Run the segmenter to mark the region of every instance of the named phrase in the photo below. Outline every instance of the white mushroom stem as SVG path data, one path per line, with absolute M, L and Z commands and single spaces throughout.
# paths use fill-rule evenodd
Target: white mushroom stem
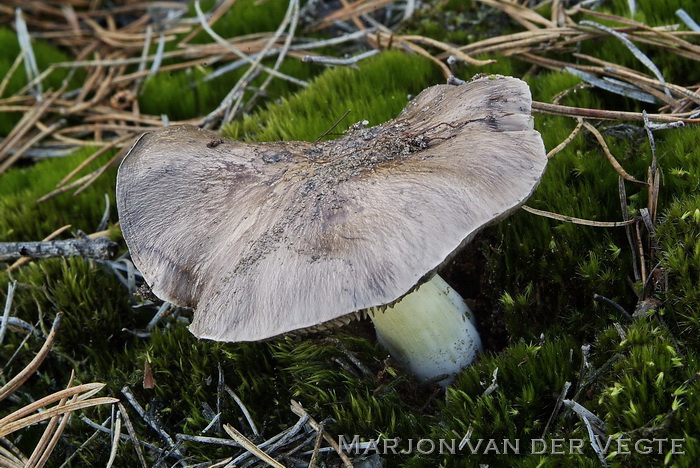
M 435 276 L 392 306 L 383 311 L 373 309 L 369 314 L 375 326 L 379 342 L 388 350 L 392 357 L 405 366 L 420 380 L 428 380 L 447 374 L 449 378 L 441 380 L 441 384 L 448 385 L 457 373 L 472 362 L 481 348 L 481 341 L 473 322 L 473 316 L 460 295 L 439 276 Z

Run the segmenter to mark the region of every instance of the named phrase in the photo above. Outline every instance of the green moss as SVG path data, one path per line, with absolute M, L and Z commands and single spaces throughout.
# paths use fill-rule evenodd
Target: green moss
M 114 197 L 116 169 L 109 170 L 96 183 L 74 198 L 71 191 L 37 204 L 38 199 L 56 189 L 57 184 L 82 161 L 97 149 L 92 147 L 85 147 L 66 157 L 48 159 L 30 166 L 21 166 L 13 168 L 3 175 L 0 184 L 0 241 L 19 241 L 40 240 L 63 225 L 70 224 L 74 232 L 78 230 L 88 233 L 94 232 L 98 226 L 105 210 L 105 195 L 109 196 L 111 211 L 111 219 L 116 220 Z M 113 155 L 113 150 L 88 166 L 82 174 L 100 167 Z
M 623 341 L 617 331 L 611 328 L 602 334 L 598 344 L 599 348 L 618 353 L 618 358 L 597 383 L 600 391 L 597 401 L 592 401 L 590 409 L 606 420 L 609 434 L 634 440 L 653 438 L 684 439 L 685 456 L 669 454 L 668 446 L 663 453 L 641 454 L 634 451 L 630 454 L 612 453 L 608 456 L 618 467 L 636 464 L 650 465 L 673 462 L 677 466 L 692 466 L 694 458 L 699 451 L 696 438 L 700 425 L 695 415 L 699 409 L 698 398 L 697 371 L 699 367 L 696 348 L 677 348 L 676 343 L 669 331 L 656 316 L 640 318 L 625 329 L 626 337 Z
M 144 113 L 155 115 L 166 114 L 171 121 L 185 120 L 208 114 L 217 108 L 246 70 L 247 66 L 215 78 L 209 82 L 203 80 L 212 72 L 207 66 L 198 68 L 171 72 L 162 72 L 150 77 L 146 80 L 139 96 L 140 107 Z M 319 72 L 319 68 L 294 59 L 287 59 L 279 68 L 280 72 L 302 80 L 307 80 Z M 268 101 L 273 101 L 293 91 L 297 86 L 275 78 L 267 88 L 263 98 Z M 251 81 L 251 89 L 255 89 L 261 85 L 266 78 L 264 74 Z M 245 91 L 245 102 L 252 97 L 253 91 Z M 274 60 L 267 60 L 262 62 L 271 68 L 274 64 Z
M 333 132 L 337 135 L 354 123 L 367 119 L 370 125 L 375 125 L 395 117 L 407 103 L 410 95 L 415 95 L 427 85 L 442 81 L 433 66 L 426 59 L 397 52 L 386 52 L 358 64 L 359 70 L 340 68 L 330 70 L 314 81 L 313 86 L 277 103 L 271 104 L 263 111 L 247 116 L 240 122 L 235 122 L 224 129 L 224 134 L 235 139 L 257 141 L 301 140 L 312 141 L 328 130 L 342 115 L 347 109 L 351 111 Z
M 234 2 L 232 7 L 214 24 L 213 28 L 216 33 L 226 38 L 246 35 L 261 32 L 269 32 L 277 30 L 283 19 L 288 7 L 288 2 L 284 0 L 271 0 L 264 2 L 259 2 L 255 0 L 243 0 Z M 204 30 L 194 38 L 191 43 L 206 43 L 212 40 Z M 206 14 L 211 11 L 216 2 L 210 0 L 201 2 L 202 11 Z M 196 11 L 191 3 L 189 15 L 196 17 Z
M 636 0 L 636 12 L 633 18 L 636 21 L 652 26 L 658 26 L 672 24 L 682 24 L 679 20 L 675 13 L 679 9 L 684 9 L 692 18 L 697 18 L 700 13 L 700 8 L 697 3 L 680 0 Z M 604 11 L 608 11 L 626 18 L 630 18 L 629 2 L 626 0 L 614 0 L 605 2 L 602 6 Z
M 689 191 L 687 194 L 672 203 L 665 213 L 657 232 L 657 238 L 663 253 L 661 259 L 661 275 L 658 279 L 658 288 L 663 299 L 663 312 L 679 335 L 691 348 L 700 349 L 700 290 L 698 286 L 700 282 L 700 218 L 700 196 Z
M 561 338 L 549 342 L 534 344 L 517 343 L 499 354 L 485 355 L 476 363 L 463 371 L 456 383 L 448 389 L 445 403 L 441 406 L 439 418 L 441 424 L 433 426 L 432 439 L 461 440 L 468 432 L 475 453 L 467 446 L 462 452 L 468 461 L 450 456 L 439 457 L 442 466 L 474 466 L 480 463 L 487 463 L 491 466 L 514 466 L 523 456 L 512 453 L 495 456 L 483 453 L 489 439 L 495 439 L 503 452 L 502 440 L 507 439 L 513 442 L 520 439 L 521 453 L 527 453 L 532 445 L 531 439 L 542 439 L 546 424 L 564 387 L 565 382 L 576 382 L 578 378 L 580 351 L 573 339 Z M 486 391 L 492 382 L 497 368 L 497 388 Z M 482 446 L 477 450 L 478 439 L 484 439 Z M 545 437 L 552 436 L 550 431 Z

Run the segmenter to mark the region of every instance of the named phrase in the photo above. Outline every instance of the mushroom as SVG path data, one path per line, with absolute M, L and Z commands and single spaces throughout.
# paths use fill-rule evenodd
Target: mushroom
M 380 341 L 421 379 L 455 373 L 472 360 L 481 343 L 463 301 L 435 273 L 480 230 L 508 215 L 532 195 L 548 161 L 540 135 L 532 128 L 530 89 L 521 79 L 488 75 L 459 86 L 439 85 L 425 89 L 393 120 L 371 128 L 356 127 L 335 141 L 249 143 L 222 139 L 217 134 L 191 126 L 174 126 L 147 133 L 136 141 L 121 163 L 117 179 L 117 201 L 123 234 L 135 264 L 157 297 L 195 310 L 190 329 L 197 337 L 222 341 L 257 341 L 297 330 L 329 327 L 369 312 L 377 328 Z

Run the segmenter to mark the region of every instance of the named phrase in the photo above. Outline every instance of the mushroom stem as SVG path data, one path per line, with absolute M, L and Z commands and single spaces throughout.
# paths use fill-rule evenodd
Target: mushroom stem
M 459 371 L 471 363 L 481 349 L 481 341 L 473 322 L 473 316 L 460 295 L 439 276 L 435 276 L 392 306 L 380 311 L 375 308 L 369 314 L 375 326 L 379 342 L 388 350 L 392 357 L 409 369 L 419 380 L 429 380 L 445 375 L 449 376 L 439 382 L 444 386 L 448 385 Z

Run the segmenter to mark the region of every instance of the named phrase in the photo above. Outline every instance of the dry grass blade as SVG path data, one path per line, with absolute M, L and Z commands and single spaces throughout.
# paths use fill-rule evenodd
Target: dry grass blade
M 533 10 L 524 6 L 512 2 L 500 0 L 476 0 L 479 2 L 484 4 L 501 10 L 527 29 L 534 30 L 539 28 L 538 24 L 545 27 L 549 28 L 557 26 L 553 22 L 540 15 Z
M 2 438 L 0 441 L 0 462 L 4 468 L 24 468 L 26 465 L 28 460 L 15 445 L 6 438 Z
M 642 185 L 648 185 L 645 182 L 638 180 L 626 172 L 624 169 L 610 151 L 602 135 L 599 131 L 588 122 L 584 122 L 584 127 L 592 133 L 600 145 L 608 160 L 619 175 L 626 180 Z
M 0 345 L 2 345 L 7 328 L 8 321 L 10 312 L 11 309 L 17 282 L 14 280 L 9 282 L 8 281 L 8 286 L 6 299 L 1 321 L 0 326 Z
M 640 230 L 639 223 L 635 223 L 634 228 L 635 226 L 636 239 L 637 243 L 637 247 L 639 258 L 640 270 L 641 278 L 643 279 L 647 277 L 646 268 L 646 260 L 644 251 L 643 242 Z
M 409 49 L 429 59 L 434 63 L 441 69 L 443 75 L 446 79 L 453 74 L 452 73 L 448 66 L 425 49 L 420 46 L 409 41 L 402 40 L 395 38 L 395 41 L 400 44 L 405 46 Z
M 118 402 L 118 399 L 110 397 L 99 397 L 67 404 L 62 406 L 55 406 L 43 412 L 22 418 L 8 424 L 0 426 L 0 438 L 16 431 L 49 419 L 55 416 L 67 414 L 82 409 L 107 404 L 112 404 Z
M 11 157 L 10 148 L 17 144 L 31 128 L 43 115 L 59 95 L 59 93 L 54 93 L 53 95 L 47 98 L 36 106 L 29 112 L 25 113 L 20 121 L 0 144 L 0 162 L 1 162 Z
M 37 444 L 27 464 L 27 468 L 43 467 L 54 449 L 70 418 L 70 414 L 64 416 L 59 420 L 58 416 L 53 417 L 48 423 L 40 440 Z M 60 399 L 57 405 L 59 407 L 64 406 L 68 400 L 67 396 Z M 75 373 L 72 371 L 67 387 L 70 388 L 73 384 Z M 71 402 L 76 402 L 77 395 L 73 395 Z
M 496 62 L 496 60 L 481 60 L 475 59 L 457 48 L 440 41 L 428 37 L 415 35 L 409 35 L 407 36 L 399 36 L 395 38 L 401 41 L 409 41 L 415 43 L 420 43 L 440 49 L 452 55 L 458 59 L 470 65 L 477 66 L 485 66 Z
M 277 468 L 284 468 L 284 465 L 283 465 L 271 457 L 258 447 L 242 434 L 229 424 L 225 424 L 223 427 L 229 436 L 237 443 L 244 447 L 245 449 L 270 466 Z
M 257 73 L 256 69 L 260 67 L 263 59 L 268 54 L 287 28 L 288 27 L 289 31 L 272 69 L 276 72 L 280 68 L 289 49 L 297 27 L 300 11 L 299 0 L 290 0 L 285 16 L 274 34 L 267 41 L 248 71 L 244 75 L 241 79 L 245 84 L 244 88 L 248 86 L 252 81 L 252 77 Z M 244 94 L 240 93 L 234 105 L 226 111 L 222 119 L 223 123 L 230 123 L 237 114 L 241 106 Z M 273 75 L 269 73 L 264 82 L 249 101 L 250 107 L 257 97 L 264 93 L 272 79 Z M 302 80 L 296 80 L 301 84 Z
M 3 95 L 7 85 L 22 61 L 26 52 L 22 49 L 11 66 L 9 70 L 8 70 L 0 83 L 0 97 Z
M 122 423 L 121 412 L 117 410 L 116 421 L 114 428 L 114 432 L 112 435 L 112 444 L 109 458 L 107 463 L 106 468 L 111 468 L 116 458 L 117 453 L 120 440 Z
M 320 23 L 312 29 L 314 30 L 318 30 L 326 28 L 333 25 L 336 21 L 347 21 L 348 19 L 357 18 L 365 14 L 370 13 L 386 6 L 394 2 L 396 0 L 359 0 L 352 3 L 346 3 L 344 7 L 333 12 L 324 17 Z
M 31 80 L 39 75 L 38 67 L 31 43 L 31 41 L 26 22 L 23 17 L 22 10 L 18 7 L 15 12 L 15 24 L 18 40 L 23 53 L 26 73 L 26 76 Z M 41 81 L 37 81 L 35 91 L 37 96 L 42 95 L 42 90 Z
M 13 454 L 8 452 L 1 447 L 0 448 L 0 465 L 4 468 L 24 468 L 26 464 L 19 458 L 18 458 Z
M 609 34 L 613 36 L 623 43 L 634 56 L 652 72 L 663 85 L 666 84 L 665 79 L 656 65 L 627 38 L 613 29 L 592 21 L 582 21 L 578 24 L 593 27 Z M 666 93 L 670 98 L 670 93 L 667 88 Z
M 59 188 L 67 183 L 71 179 L 79 172 L 93 161 L 106 152 L 115 147 L 133 138 L 132 134 L 128 134 L 128 135 L 118 138 L 110 142 L 99 149 L 83 161 L 57 184 Z
M 90 383 L 88 384 L 83 384 L 56 392 L 31 403 L 5 417 L 0 420 L 0 427 L 4 426 L 28 415 L 46 406 L 56 402 L 65 397 L 71 397 L 80 393 L 80 400 L 90 398 L 102 389 L 106 385 L 101 383 Z
M 236 0 L 225 0 L 219 4 L 215 11 L 209 16 L 207 23 L 210 27 L 214 25 L 233 5 Z M 182 39 L 178 45 L 178 47 L 182 47 L 189 42 L 203 30 L 201 26 L 198 26 L 192 30 L 186 37 Z
M 48 354 L 54 343 L 58 328 L 60 325 L 63 313 L 59 312 L 56 316 L 49 334 L 44 344 L 37 354 L 27 366 L 18 374 L 0 389 L 0 401 L 4 400 L 18 388 L 36 371 Z M 3 418 L 0 422 L 1 427 L 6 418 Z
M 584 123 L 581 118 L 577 118 L 577 124 L 568 137 L 564 140 L 558 145 L 547 153 L 547 158 L 550 159 L 565 148 L 578 134 Z
M 76 196 L 81 193 L 94 183 L 99 177 L 112 167 L 114 166 L 124 158 L 126 153 L 123 151 L 121 151 L 116 154 L 103 166 L 92 173 L 87 176 L 89 176 L 85 182 L 72 194 Z
M 65 185 L 44 195 L 38 199 L 37 198 L 37 203 L 41 203 L 53 198 L 61 194 L 81 186 L 91 180 L 99 171 L 97 168 L 96 170 L 86 175 L 67 185 Z
M 26 143 L 19 148 L 0 165 L 0 175 L 4 172 L 16 161 L 24 155 L 24 153 L 37 143 L 42 140 L 47 136 L 55 132 L 59 128 L 65 124 L 65 120 L 60 120 L 43 129 L 37 134 L 29 139 Z
M 632 229 L 630 225 L 625 227 L 628 242 L 630 247 L 630 251 L 632 255 L 633 273 L 636 281 L 640 281 L 641 279 L 637 260 L 635 246 L 633 240 Z M 621 209 L 622 216 L 624 221 L 629 221 L 629 216 L 627 204 L 627 196 L 623 177 L 618 177 L 618 190 Z
M 634 112 L 605 110 L 567 106 L 533 101 L 532 106 L 533 113 L 544 113 L 569 117 L 605 120 L 637 121 L 641 122 L 644 118 L 642 113 Z M 698 113 L 695 111 L 676 114 L 647 114 L 650 120 L 656 122 L 675 122 L 696 123 L 700 122 L 700 118 L 688 118 Z
M 636 86 L 630 85 L 624 82 L 607 78 L 601 79 L 592 74 L 584 72 L 575 68 L 566 66 L 565 70 L 577 76 L 583 80 L 597 87 L 632 99 L 651 104 L 656 104 L 656 96 L 643 90 Z M 678 104 L 670 98 L 667 103 L 675 107 Z
M 635 220 L 630 220 L 618 222 L 604 222 L 588 220 L 559 214 L 532 208 L 524 204 L 521 208 L 525 211 L 540 216 L 560 221 L 593 227 L 605 227 L 603 228 L 622 227 L 637 223 Z

